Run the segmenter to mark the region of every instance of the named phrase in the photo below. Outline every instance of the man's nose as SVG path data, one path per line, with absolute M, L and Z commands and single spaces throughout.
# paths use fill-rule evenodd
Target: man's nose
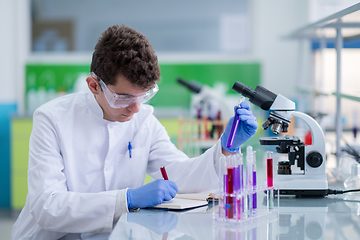
M 128 110 L 134 113 L 135 113 L 139 112 L 140 108 L 140 104 L 135 102 L 133 103 L 131 103 L 127 108 Z

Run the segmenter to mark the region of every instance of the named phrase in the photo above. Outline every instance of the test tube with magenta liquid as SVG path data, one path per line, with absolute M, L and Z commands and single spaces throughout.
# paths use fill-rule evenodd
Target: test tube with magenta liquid
M 226 195 L 226 205 L 225 209 L 226 215 L 227 218 L 232 219 L 234 216 L 234 197 L 232 196 L 230 196 L 234 194 L 234 166 L 233 159 L 232 157 L 228 157 L 227 160 L 227 168 Z
M 267 183 L 268 191 L 267 189 L 268 207 L 270 211 L 273 207 L 273 170 L 273 158 L 272 156 L 273 152 L 269 151 L 268 150 L 266 154 L 267 160 Z
M 268 188 L 273 187 L 273 158 L 272 156 L 273 152 L 271 151 L 267 151 L 266 155 L 267 157 L 267 186 Z

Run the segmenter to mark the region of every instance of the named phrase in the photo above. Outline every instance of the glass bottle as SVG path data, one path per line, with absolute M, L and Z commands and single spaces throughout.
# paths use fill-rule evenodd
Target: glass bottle
M 344 182 L 344 186 L 346 190 L 355 189 L 360 189 L 360 164 L 356 163 L 351 166 L 351 174 Z M 349 202 L 345 201 L 345 204 L 359 215 L 360 215 L 360 202 L 350 202 L 351 201 L 356 200 L 360 200 L 360 192 L 348 192 L 350 193 L 345 193 L 344 199 L 349 201 Z

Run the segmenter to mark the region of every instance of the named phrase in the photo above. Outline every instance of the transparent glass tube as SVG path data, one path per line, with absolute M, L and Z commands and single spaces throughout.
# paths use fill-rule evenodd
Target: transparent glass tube
M 268 151 L 266 152 L 267 162 L 267 187 L 273 187 L 273 159 L 272 155 L 273 153 L 272 151 Z
M 253 164 L 252 168 L 253 172 L 252 178 L 253 190 L 254 194 L 253 192 L 253 209 L 256 209 L 257 207 L 257 194 L 256 192 L 257 188 L 257 184 L 256 177 L 257 179 L 256 173 L 257 169 L 256 171 L 256 151 L 253 151 Z
M 227 169 L 226 188 L 226 217 L 231 219 L 234 218 L 234 197 L 232 196 L 234 193 L 234 161 L 233 163 L 234 158 L 232 156 L 228 158 L 227 159 Z

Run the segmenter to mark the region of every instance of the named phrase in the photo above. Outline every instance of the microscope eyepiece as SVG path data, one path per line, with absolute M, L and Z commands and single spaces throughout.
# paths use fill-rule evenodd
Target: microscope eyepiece
M 233 86 L 232 89 L 246 97 L 247 97 L 251 100 L 254 96 L 256 94 L 254 90 L 244 84 L 240 82 L 236 81 Z
M 254 90 L 244 84 L 240 82 L 236 81 L 233 86 L 232 89 L 239 93 L 248 98 L 250 102 L 264 110 L 269 110 L 277 95 L 268 90 L 260 85 L 257 86 Z

